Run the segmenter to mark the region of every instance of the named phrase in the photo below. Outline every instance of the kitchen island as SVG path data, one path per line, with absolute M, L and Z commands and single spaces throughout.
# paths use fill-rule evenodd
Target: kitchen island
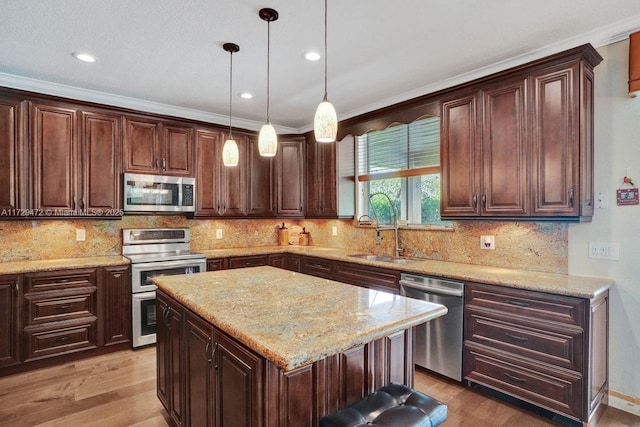
M 158 395 L 175 425 L 238 425 L 277 426 L 316 425 L 322 416 L 354 402 L 390 381 L 413 385 L 413 326 L 446 314 L 446 307 L 271 267 L 257 267 L 178 276 L 155 277 L 154 282 L 158 285 L 157 314 Z

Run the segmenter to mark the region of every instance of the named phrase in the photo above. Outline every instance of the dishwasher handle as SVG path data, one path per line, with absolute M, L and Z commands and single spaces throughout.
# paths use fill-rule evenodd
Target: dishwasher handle
M 425 293 L 445 295 L 451 296 L 462 297 L 464 293 L 463 289 L 453 289 L 437 286 L 433 286 L 411 282 L 403 280 L 400 280 L 399 283 L 402 287 L 423 291 Z

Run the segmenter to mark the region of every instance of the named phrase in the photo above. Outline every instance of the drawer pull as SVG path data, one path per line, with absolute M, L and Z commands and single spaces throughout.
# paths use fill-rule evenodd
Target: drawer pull
M 524 382 L 528 381 L 524 378 L 521 378 L 508 373 L 509 372 L 505 372 L 504 375 L 509 378 L 515 381 L 524 383 Z
M 517 336 L 507 332 L 508 333 L 505 333 L 506 336 L 511 339 L 522 342 L 528 341 L 528 338 L 526 337 Z
M 63 336 L 56 338 L 55 341 L 58 342 L 62 342 L 66 341 L 70 339 L 70 336 Z
M 529 304 L 527 303 L 515 300 L 507 300 L 507 302 L 508 304 L 517 306 L 522 307 L 529 307 Z
M 69 304 L 64 304 L 66 305 L 59 306 L 55 308 L 55 310 L 60 311 L 69 309 L 72 306 Z

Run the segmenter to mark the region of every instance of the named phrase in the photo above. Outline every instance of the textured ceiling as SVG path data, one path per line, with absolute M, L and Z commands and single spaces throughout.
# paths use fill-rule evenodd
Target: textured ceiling
M 241 51 L 234 55 L 234 122 L 239 126 L 257 130 L 266 117 L 266 70 L 267 24 L 258 17 L 258 10 L 266 6 L 277 9 L 281 18 L 271 24 L 271 121 L 281 131 L 309 131 L 315 110 L 323 95 L 323 61 L 311 63 L 303 59 L 303 53 L 311 48 L 323 52 L 323 0 L 274 0 L 264 3 L 253 0 L 0 0 L 0 85 L 42 92 L 226 124 L 229 98 L 229 54 L 222 49 L 223 42 L 239 43 Z M 454 0 L 328 0 L 329 95 L 341 120 L 588 42 L 598 46 L 625 38 L 640 27 L 640 0 Z M 80 63 L 70 55 L 76 51 L 88 51 L 99 58 L 95 64 Z M 254 93 L 254 98 L 246 101 L 236 96 L 243 91 Z

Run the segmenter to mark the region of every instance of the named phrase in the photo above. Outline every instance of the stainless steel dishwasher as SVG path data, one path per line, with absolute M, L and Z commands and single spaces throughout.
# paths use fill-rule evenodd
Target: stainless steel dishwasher
M 462 380 L 463 311 L 464 295 L 464 283 L 444 279 L 405 273 L 401 273 L 400 288 L 401 295 L 444 305 L 448 308 L 448 314 L 415 327 L 415 364 L 458 381 Z

